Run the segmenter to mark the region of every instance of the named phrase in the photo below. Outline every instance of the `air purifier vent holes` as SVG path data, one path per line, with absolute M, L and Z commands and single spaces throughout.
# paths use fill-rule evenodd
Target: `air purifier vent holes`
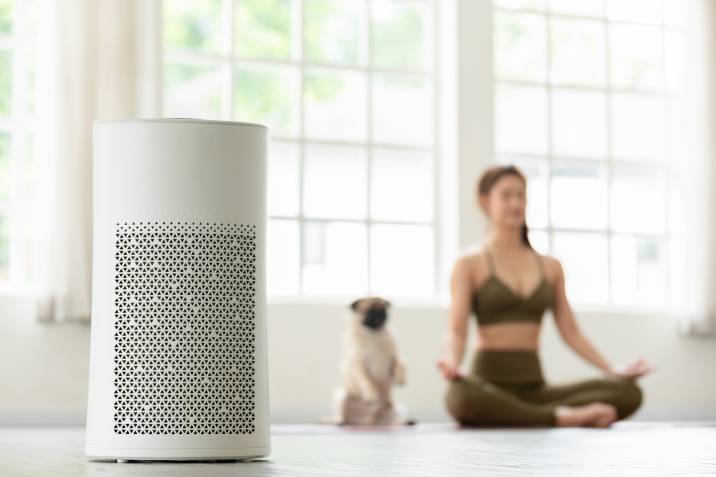
M 256 225 L 238 224 L 172 222 L 126 222 L 116 224 L 115 287 L 114 431 L 118 434 L 202 435 L 207 434 L 249 434 L 255 432 L 255 354 Z

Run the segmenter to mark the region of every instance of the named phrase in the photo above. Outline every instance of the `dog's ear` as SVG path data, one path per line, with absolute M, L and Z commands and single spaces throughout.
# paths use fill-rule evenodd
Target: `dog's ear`
M 361 298 L 354 300 L 350 305 L 350 309 L 354 311 L 356 311 L 360 302 L 364 299 L 362 298 Z
M 382 299 L 384 303 L 386 309 L 390 308 L 392 305 L 392 304 L 389 300 L 383 299 Z

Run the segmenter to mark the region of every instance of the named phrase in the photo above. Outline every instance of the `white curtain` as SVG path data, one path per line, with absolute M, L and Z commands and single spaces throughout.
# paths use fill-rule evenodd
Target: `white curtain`
M 684 185 L 685 211 L 685 264 L 683 277 L 686 293 L 684 310 L 678 317 L 681 331 L 688 336 L 716 336 L 716 0 L 689 0 L 687 40 L 685 103 L 685 129 L 684 152 L 681 171 Z
M 27 63 L 16 65 L 16 71 L 25 71 L 35 80 L 34 89 L 27 92 L 27 101 L 35 107 L 26 116 L 30 140 L 14 152 L 29 159 L 23 163 L 30 183 L 17 196 L 18 218 L 13 225 L 20 248 L 13 251 L 19 266 L 33 288 L 38 318 L 45 321 L 86 320 L 90 318 L 91 304 L 92 202 L 92 122 L 96 119 L 121 118 L 156 115 L 158 102 L 158 42 L 156 32 L 158 3 L 152 0 L 35 0 L 33 12 L 17 13 L 28 20 L 17 33 L 26 47 Z

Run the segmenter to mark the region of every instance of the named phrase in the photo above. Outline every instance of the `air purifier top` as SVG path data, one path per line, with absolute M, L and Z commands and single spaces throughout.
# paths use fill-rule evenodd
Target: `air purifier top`
M 187 123 L 210 124 L 221 124 L 237 126 L 251 126 L 265 128 L 269 128 L 266 126 L 261 124 L 248 122 L 243 122 L 220 120 L 213 120 L 193 118 L 138 118 L 134 119 L 111 119 L 95 120 L 92 124 L 119 123 L 145 123 L 149 122 L 170 123 Z

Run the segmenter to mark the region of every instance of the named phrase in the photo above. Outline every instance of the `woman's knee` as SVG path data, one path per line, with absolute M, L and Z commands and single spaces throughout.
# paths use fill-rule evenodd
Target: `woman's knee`
M 448 412 L 454 419 L 458 421 L 460 420 L 461 410 L 464 405 L 464 393 L 459 388 L 459 384 L 452 381 L 448 384 L 447 392 L 445 392 L 444 399 L 445 406 Z
M 642 404 L 643 400 L 643 392 L 640 386 L 635 381 L 624 379 L 620 381 L 618 389 L 618 395 L 615 403 L 617 408 L 619 419 L 623 419 L 630 416 L 636 412 Z
M 475 383 L 464 380 L 457 380 L 450 383 L 446 392 L 444 401 L 448 412 L 456 421 L 462 424 L 478 424 L 479 418 L 479 411 L 484 409 L 488 400 L 486 394 L 486 392 L 481 383 Z
M 447 411 L 456 421 L 463 422 L 470 407 L 474 405 L 472 395 L 475 393 L 469 392 L 469 384 L 461 380 L 456 380 L 449 383 L 444 399 Z

